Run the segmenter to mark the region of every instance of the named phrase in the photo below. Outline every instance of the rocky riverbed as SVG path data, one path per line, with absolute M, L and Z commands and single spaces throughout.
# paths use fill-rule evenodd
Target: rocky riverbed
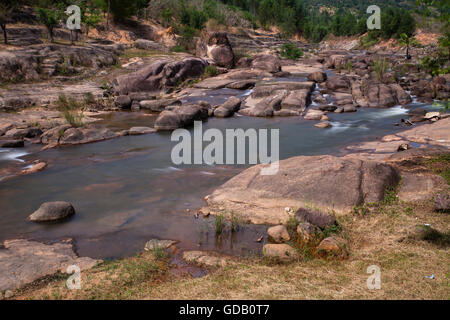
M 266 44 L 265 51 L 237 60 L 232 49 L 259 36 L 255 34 L 244 40 L 218 32 L 203 34 L 197 44 L 196 56 L 185 54 L 168 54 L 163 44 L 141 39 L 127 45 L 110 42 L 89 42 L 84 46 L 35 44 L 27 48 L 0 52 L 0 65 L 5 71 L 2 76 L 7 82 L 0 90 L 0 146 L 6 155 L 0 163 L 0 186 L 5 228 L 18 231 L 14 236 L 43 241 L 73 236 L 83 256 L 95 256 L 116 238 L 126 241 L 112 245 L 105 257 L 123 257 L 142 250 L 146 241 L 155 236 L 180 241 L 179 248 L 187 251 L 200 248 L 200 252 L 186 253 L 186 260 L 227 264 L 221 257 L 204 255 L 206 250 L 215 250 L 228 255 L 260 253 L 265 242 L 267 225 L 283 225 L 294 215 L 302 222 L 297 232 L 307 237 L 334 224 L 330 215 L 346 215 L 356 207 L 384 201 L 387 189 L 397 190 L 399 198 L 406 201 L 420 201 L 433 198 L 437 190 L 449 190 L 443 177 L 408 165 L 413 159 L 448 153 L 450 145 L 450 117 L 432 104 L 449 98 L 450 92 L 449 76 L 430 78 L 401 55 L 358 51 L 321 51 L 303 46 L 309 55 L 297 61 L 280 58 L 278 39 L 260 38 Z M 204 121 L 206 126 L 224 128 L 236 126 L 289 128 L 280 172 L 274 177 L 259 176 L 259 166 L 249 168 L 205 167 L 190 169 L 173 167 L 168 161 L 170 146 L 165 132 L 180 128 L 191 128 L 194 121 Z M 78 258 L 68 243 L 45 244 L 30 240 L 8 240 L 3 236 L 4 248 L 0 248 L 0 269 L 7 277 L 0 277 L 0 290 L 13 289 L 83 260 L 89 268 L 97 262 L 92 258 Z M 77 214 L 68 221 L 47 225 L 32 224 L 24 219 L 43 203 L 54 200 L 74 200 Z M 219 241 L 209 231 L 213 217 L 203 223 L 203 217 L 222 215 L 232 220 L 231 213 L 239 213 L 239 219 L 246 223 L 239 232 Z M 279 227 L 268 232 L 275 243 L 265 245 L 265 254 L 285 260 L 292 256 L 285 230 Z M 62 94 L 82 106 L 81 124 L 68 123 L 59 108 Z M 318 246 L 324 250 L 341 250 L 342 240 L 325 238 Z M 105 118 L 115 116 L 134 117 L 130 124 L 114 125 Z M 377 74 L 372 62 L 386 59 L 390 65 L 384 74 Z M 338 136 L 344 120 L 359 129 L 344 136 Z M 377 113 L 392 112 L 395 117 L 377 127 Z M 126 53 L 136 49 L 153 53 L 145 57 L 131 57 Z M 210 76 L 205 71 L 212 65 L 217 74 Z M 208 206 L 197 212 L 204 196 Z M 12 155 L 23 148 L 28 154 Z M 361 133 L 366 129 L 375 130 L 373 134 Z M 18 204 L 23 197 L 28 199 L 28 203 Z M 298 147 L 296 140 L 307 140 Z M 313 145 L 316 138 L 320 147 Z

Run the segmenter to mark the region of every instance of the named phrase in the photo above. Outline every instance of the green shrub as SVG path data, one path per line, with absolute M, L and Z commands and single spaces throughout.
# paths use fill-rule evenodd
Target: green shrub
M 289 43 L 285 43 L 287 44 L 282 45 L 280 49 L 280 53 L 283 58 L 294 60 L 298 60 L 299 58 L 303 56 L 303 52 L 293 44 Z
M 178 53 L 182 52 L 186 52 L 186 48 L 182 46 L 178 45 L 173 47 L 172 46 L 171 51 L 174 52 Z
M 389 68 L 390 66 L 389 62 L 385 59 L 380 59 L 372 62 L 372 67 L 376 74 L 377 78 L 378 81 L 382 81 L 383 77 Z
M 71 96 L 68 100 L 65 95 L 60 95 L 57 100 L 57 104 L 62 115 L 69 124 L 74 127 L 83 127 L 83 113 L 81 109 L 81 105 L 73 98 Z
M 208 65 L 205 69 L 203 74 L 205 78 L 212 77 L 214 77 L 218 75 L 218 71 L 216 67 L 212 65 Z
M 220 235 L 223 233 L 225 225 L 225 216 L 221 213 L 219 213 L 215 215 L 215 222 L 214 220 L 216 235 Z

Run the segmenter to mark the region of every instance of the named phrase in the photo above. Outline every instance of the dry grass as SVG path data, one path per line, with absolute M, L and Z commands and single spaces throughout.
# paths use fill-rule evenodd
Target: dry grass
M 446 233 L 450 224 L 450 215 L 432 212 L 432 201 L 413 204 L 403 203 L 382 206 L 377 212 L 370 212 L 363 215 L 350 214 L 339 221 L 343 228 L 346 238 L 350 239 L 350 257 L 343 261 L 314 259 L 287 264 L 270 264 L 256 258 L 243 258 L 235 265 L 219 269 L 202 278 L 192 278 L 188 276 L 176 276 L 168 271 L 167 260 L 157 260 L 148 252 L 133 258 L 110 262 L 94 269 L 83 273 L 83 289 L 78 291 L 70 291 L 65 288 L 65 280 L 58 279 L 23 290 L 16 298 L 21 299 L 446 299 L 450 299 L 449 282 L 450 273 L 448 246 L 440 246 L 420 239 L 416 230 L 418 225 L 430 224 L 433 228 Z M 368 276 L 366 270 L 369 265 L 378 265 L 381 269 L 381 290 L 368 290 L 366 284 Z M 432 274 L 436 275 L 434 279 L 424 278 Z

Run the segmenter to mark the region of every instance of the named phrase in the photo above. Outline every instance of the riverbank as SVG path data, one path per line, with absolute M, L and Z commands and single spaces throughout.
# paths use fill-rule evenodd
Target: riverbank
M 400 168 L 403 185 L 388 199 L 376 204 L 357 208 L 343 215 L 336 216 L 339 227 L 339 236 L 345 239 L 349 255 L 343 259 L 319 256 L 301 249 L 296 259 L 287 263 L 280 263 L 262 256 L 237 257 L 221 256 L 221 260 L 191 260 L 192 263 L 209 273 L 204 277 L 205 272 L 196 273 L 179 264 L 180 251 L 176 245 L 166 251 L 160 250 L 141 253 L 134 257 L 105 262 L 96 267 L 82 272 L 82 290 L 68 290 L 65 286 L 66 276 L 61 273 L 41 279 L 14 292 L 14 299 L 223 299 L 253 299 L 360 299 L 443 299 L 447 298 L 449 232 L 450 218 L 448 214 L 436 211 L 434 196 L 438 193 L 448 194 L 448 175 L 450 164 L 448 157 L 448 127 L 450 119 L 444 119 L 432 124 L 428 124 L 396 134 L 397 139 L 392 136 L 364 144 L 363 153 L 343 156 L 364 159 L 373 158 Z M 366 267 L 376 264 L 381 268 L 382 290 L 368 290 L 366 284 Z M 393 148 L 393 144 L 409 143 L 415 142 L 420 131 L 420 139 L 428 141 L 427 145 L 400 152 Z M 358 150 L 361 146 L 346 149 Z M 433 280 L 427 277 L 433 275 Z M 204 253 L 207 257 L 212 254 Z

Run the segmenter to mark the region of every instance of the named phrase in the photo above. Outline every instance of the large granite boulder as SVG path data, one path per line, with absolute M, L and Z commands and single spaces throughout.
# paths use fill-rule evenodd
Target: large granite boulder
M 239 98 L 235 97 L 231 96 L 233 97 L 228 98 L 227 101 L 214 110 L 214 116 L 217 117 L 222 117 L 222 118 L 234 116 L 232 115 L 239 110 L 241 104 L 241 100 Z
M 90 124 L 79 128 L 71 127 L 62 132 L 58 132 L 59 138 L 58 143 L 62 145 L 73 145 L 89 143 L 94 142 L 101 141 L 118 137 L 118 134 L 114 132 L 103 126 L 94 124 Z
M 385 194 L 386 188 L 397 186 L 400 180 L 400 176 L 392 166 L 382 163 L 351 158 L 342 158 L 330 156 L 301 156 L 279 161 L 279 171 L 274 175 L 260 175 L 263 165 L 253 166 L 234 177 L 217 189 L 210 195 L 205 198 L 213 214 L 215 211 L 240 212 L 244 220 L 259 224 L 279 224 L 284 222 L 289 218 L 284 209 L 288 207 L 303 208 L 307 206 L 312 206 L 318 210 L 326 212 L 333 211 L 339 214 L 344 214 L 349 212 L 356 206 L 366 203 L 383 201 Z
M 281 62 L 279 58 L 275 56 L 266 54 L 262 55 L 258 55 L 253 58 L 251 65 L 252 68 L 263 70 L 272 73 L 276 73 L 281 71 Z
M 160 91 L 165 88 L 174 87 L 183 81 L 189 78 L 196 78 L 202 75 L 208 63 L 202 59 L 189 57 L 179 61 L 171 62 L 167 60 L 158 61 L 139 70 L 133 73 L 122 75 L 113 80 L 114 92 L 119 95 L 126 95 L 133 92 L 153 92 Z
M 191 125 L 196 121 L 200 121 L 204 120 L 208 118 L 208 107 L 204 104 L 187 104 L 189 105 L 174 106 L 163 111 L 159 115 L 155 122 L 154 126 L 157 131 L 161 131 L 174 130 L 178 128 L 182 128 L 187 127 Z
M 334 76 L 329 78 L 326 82 L 326 85 L 328 89 L 335 92 L 350 93 L 351 93 L 351 84 L 349 79 L 345 76 Z
M 232 68 L 234 65 L 234 54 L 231 45 L 225 32 L 203 32 L 200 38 L 197 43 L 196 50 L 196 56 L 203 58 L 208 58 L 214 61 L 217 66 L 228 68 Z

